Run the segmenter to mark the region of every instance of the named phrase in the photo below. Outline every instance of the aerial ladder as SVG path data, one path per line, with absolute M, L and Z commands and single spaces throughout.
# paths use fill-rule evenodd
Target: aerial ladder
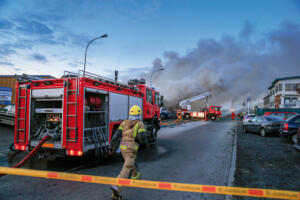
M 208 106 L 208 101 L 211 96 L 212 95 L 208 92 L 206 92 L 204 93 L 190 98 L 179 102 L 179 107 L 182 109 L 191 110 L 191 106 L 190 103 L 201 100 L 201 99 L 205 99 L 205 104 L 207 108 Z

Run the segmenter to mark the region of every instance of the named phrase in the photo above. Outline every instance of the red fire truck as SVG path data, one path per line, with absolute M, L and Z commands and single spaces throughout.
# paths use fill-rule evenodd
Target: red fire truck
M 72 156 L 81 156 L 90 151 L 94 151 L 97 156 L 107 155 L 107 149 L 111 138 L 115 131 L 123 120 L 127 119 L 130 107 L 134 105 L 138 105 L 142 108 L 143 116 L 143 121 L 149 134 L 149 142 L 154 143 L 157 137 L 157 133 L 160 128 L 160 105 L 163 99 L 156 90 L 145 86 L 145 80 L 131 80 L 126 84 L 87 72 L 79 71 L 78 73 L 66 72 L 62 78 L 41 80 L 24 80 L 17 83 L 14 145 L 16 150 L 29 150 L 38 145 L 41 139 L 47 135 L 51 135 L 51 139 L 45 142 L 42 146 L 42 150 L 47 152 Z
M 177 111 L 177 117 L 183 119 L 181 118 L 188 119 L 206 119 L 215 120 L 221 117 L 221 107 L 219 106 L 208 106 L 208 102 L 211 95 L 209 92 L 208 92 L 192 97 L 193 98 L 186 99 L 178 103 L 180 108 Z M 191 106 L 190 104 L 196 101 L 202 101 L 200 100 L 205 100 L 205 102 L 200 103 L 200 107 L 198 108 L 202 111 L 193 111 L 191 110 Z

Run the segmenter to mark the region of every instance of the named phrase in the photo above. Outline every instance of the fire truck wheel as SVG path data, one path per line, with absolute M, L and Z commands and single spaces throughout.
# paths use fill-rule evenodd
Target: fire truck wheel
M 190 119 L 190 114 L 186 113 L 184 116 L 185 119 Z
M 211 115 L 210 118 L 212 121 L 216 120 L 216 116 L 215 115 Z
M 14 147 L 14 143 L 12 143 L 9 148 L 10 148 L 11 151 L 16 151 Z
M 157 120 L 155 120 L 153 119 L 151 124 L 151 128 L 150 133 L 151 134 L 149 138 L 149 143 L 154 143 L 157 139 L 158 125 Z

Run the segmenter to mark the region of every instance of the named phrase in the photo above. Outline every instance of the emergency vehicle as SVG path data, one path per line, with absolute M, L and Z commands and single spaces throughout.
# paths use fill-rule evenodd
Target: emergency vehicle
M 149 134 L 148 142 L 153 143 L 157 140 L 157 133 L 160 128 L 160 106 L 163 100 L 162 96 L 155 89 L 147 87 L 144 79 L 138 80 L 130 80 L 127 85 L 118 81 L 100 76 L 79 70 L 78 73 L 66 72 L 61 78 L 55 79 L 33 80 L 24 80 L 17 83 L 14 141 L 15 150 L 29 150 L 38 145 L 42 138 L 51 134 L 51 139 L 46 141 L 42 146 L 43 151 L 58 154 L 73 156 L 81 156 L 90 151 L 93 151 L 98 156 L 106 155 L 111 138 L 115 131 L 123 120 L 128 119 L 129 108 L 134 105 L 140 106 L 143 114 L 142 119 Z
M 179 102 L 179 109 L 177 109 L 176 114 L 177 114 L 177 118 L 184 119 L 206 119 L 215 120 L 221 117 L 221 107 L 219 106 L 213 106 L 215 105 L 208 106 L 208 101 L 211 96 L 212 95 L 208 92 L 201 94 L 185 100 Z M 200 100 L 204 100 L 204 102 L 201 102 L 199 106 L 199 110 L 201 111 L 193 111 L 190 104 L 196 101 L 202 101 Z

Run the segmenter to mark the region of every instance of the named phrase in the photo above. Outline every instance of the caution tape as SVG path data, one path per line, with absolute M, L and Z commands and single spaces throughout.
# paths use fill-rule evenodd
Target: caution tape
M 282 199 L 295 199 L 300 200 L 300 192 L 277 190 L 265 189 L 249 188 L 235 187 L 206 185 L 190 184 L 167 182 L 152 181 L 140 180 L 136 180 L 116 178 L 97 176 L 77 174 L 68 173 L 60 172 L 46 171 L 26 169 L 9 168 L 5 167 L 0 167 L 0 174 L 18 175 L 43 178 L 52 179 L 72 181 L 92 183 L 132 187 L 164 190 L 179 191 L 191 192 L 204 193 L 216 194 L 245 196 L 254 197 L 273 198 Z

